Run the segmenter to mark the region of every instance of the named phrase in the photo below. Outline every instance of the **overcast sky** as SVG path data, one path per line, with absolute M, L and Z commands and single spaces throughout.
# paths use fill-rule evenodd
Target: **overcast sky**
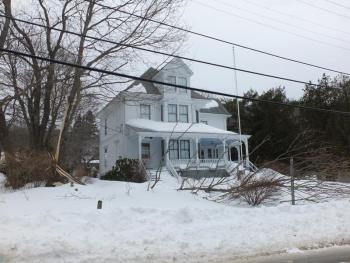
M 350 72 L 350 0 L 188 0 L 183 16 L 183 21 L 191 30 L 258 49 L 318 65 L 339 70 L 345 72 Z M 306 81 L 316 82 L 324 71 L 273 58 L 268 56 L 237 48 L 236 53 L 237 67 L 254 71 Z M 180 53 L 182 55 L 226 65 L 233 66 L 232 46 L 195 36 L 189 35 L 189 39 Z M 189 63 L 194 73 L 191 84 L 195 87 L 220 91 L 235 94 L 234 77 L 233 71 L 194 63 Z M 251 88 L 260 92 L 272 87 L 285 86 L 289 97 L 296 98 L 301 97 L 304 85 L 241 73 L 238 73 L 238 83 L 240 95 Z M 144 64 L 137 67 L 135 74 L 140 74 L 148 67 Z M 153 55 L 150 62 L 154 61 L 154 66 L 164 59 Z M 27 0 L 13 0 L 17 4 L 26 4 Z M 336 75 L 331 72 L 325 72 L 332 76 Z
M 189 0 L 183 19 L 192 30 L 255 48 L 342 71 L 350 72 L 350 1 L 346 0 L 249 0 Z M 316 81 L 322 75 L 323 71 L 281 60 L 238 48 L 236 51 L 237 67 L 245 69 L 307 81 Z M 191 36 L 183 53 L 187 56 L 232 66 L 232 47 L 213 41 Z M 194 73 L 192 85 L 197 87 L 234 93 L 234 76 L 232 71 L 190 63 Z M 238 73 L 238 79 L 240 94 L 251 88 L 261 91 L 281 85 L 286 87 L 288 96 L 295 98 L 302 96 L 303 85 L 240 73 Z M 328 72 L 332 77 L 335 73 Z M 315 6 L 306 5 L 308 3 Z

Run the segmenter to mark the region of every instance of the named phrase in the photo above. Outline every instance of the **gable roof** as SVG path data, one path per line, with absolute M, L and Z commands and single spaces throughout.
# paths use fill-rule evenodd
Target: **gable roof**
M 154 94 L 159 95 L 161 94 L 159 90 L 152 82 L 142 81 L 135 81 L 124 91 L 130 91 L 132 88 L 141 84 L 145 89 L 147 94 Z M 146 72 L 141 75 L 141 78 L 152 80 L 159 72 L 159 70 L 155 69 L 152 67 L 146 71 Z
M 216 101 L 218 106 L 217 107 L 205 108 L 204 108 L 199 111 L 203 113 L 220 114 L 231 115 L 220 101 L 221 100 L 215 99 L 211 99 Z
M 127 91 L 132 92 L 132 88 L 137 87 L 135 86 L 142 85 L 145 89 L 146 93 L 149 94 L 161 95 L 159 88 L 155 86 L 152 82 L 142 81 L 135 81 L 124 91 Z M 152 80 L 158 73 L 170 63 L 180 63 L 184 65 L 185 65 L 186 70 L 189 70 L 193 75 L 193 73 L 187 65 L 187 64 L 182 61 L 181 59 L 177 59 L 175 62 L 174 59 L 160 69 L 156 69 L 152 67 L 147 70 L 146 72 L 141 75 L 141 78 Z M 205 113 L 220 114 L 231 115 L 222 104 L 219 100 L 215 99 L 216 102 L 217 100 L 218 107 L 207 108 L 205 109 L 201 109 L 200 112 Z M 195 91 L 191 91 L 191 98 L 193 99 L 197 99 L 206 100 L 209 99 L 205 97 L 199 93 Z

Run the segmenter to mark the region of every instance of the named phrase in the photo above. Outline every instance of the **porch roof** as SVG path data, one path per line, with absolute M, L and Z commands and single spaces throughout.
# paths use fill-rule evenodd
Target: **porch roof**
M 232 138 L 239 139 L 239 134 L 230 131 L 219 129 L 209 125 L 202 123 L 188 123 L 160 122 L 151 120 L 143 119 L 133 119 L 126 122 L 127 125 L 132 128 L 139 133 L 155 133 L 166 134 L 170 135 L 173 134 L 177 134 L 206 135 L 204 134 L 210 135 L 214 135 L 219 137 Z M 249 135 L 242 135 L 242 138 L 249 138 Z

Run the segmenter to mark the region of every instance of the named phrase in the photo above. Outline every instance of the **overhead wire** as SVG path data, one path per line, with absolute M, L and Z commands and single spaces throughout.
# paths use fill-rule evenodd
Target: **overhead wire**
M 194 62 L 207 65 L 241 72 L 254 75 L 276 79 L 295 83 L 307 85 L 317 86 L 318 85 L 307 81 L 305 81 L 275 75 L 269 74 L 233 67 L 211 62 L 187 57 L 174 54 L 146 48 L 120 42 L 118 42 L 106 39 L 100 39 L 100 38 L 88 35 L 84 35 L 76 32 L 65 29 L 60 29 L 50 26 L 43 25 L 35 22 L 23 20 L 24 19 L 13 18 L 13 20 L 24 23 L 36 26 L 70 34 L 77 36 L 104 42 L 116 45 L 118 45 L 147 52 L 158 54 L 170 57 L 182 59 L 188 61 Z M 342 74 L 350 76 L 350 73 L 344 73 Z M 4 15 L 0 15 L 0 17 L 7 17 Z
M 212 10 L 215 10 L 222 13 L 239 18 L 265 27 L 279 31 L 285 33 L 299 37 L 313 42 L 338 48 L 343 50 L 350 51 L 350 48 L 331 43 L 326 41 L 313 38 L 314 37 L 307 36 L 297 33 L 284 29 L 271 25 L 264 23 L 260 21 L 249 18 L 239 15 L 227 10 L 220 9 L 212 5 L 195 0 L 192 0 L 192 2 L 198 3 L 198 4 L 203 6 Z
M 164 82 L 131 75 L 117 72 L 110 71 L 94 67 L 90 67 L 69 62 L 39 56 L 17 51 L 4 48 L 0 48 L 0 52 L 5 52 L 16 55 L 48 62 L 81 69 L 110 75 L 119 77 L 126 78 L 138 81 L 173 87 L 193 91 L 202 92 L 215 95 L 244 100 L 271 104 L 301 109 L 318 111 L 321 112 L 339 114 L 350 116 L 350 112 L 319 108 L 301 105 L 299 104 L 293 104 L 261 99 L 250 97 L 240 96 L 227 93 L 210 90 L 203 89 Z
M 96 5 L 112 10 L 145 20 L 164 26 L 171 28 L 188 33 L 194 35 L 208 39 L 232 46 L 233 45 L 240 48 L 252 51 L 258 53 L 277 58 L 278 59 L 284 60 L 299 64 L 316 68 L 336 73 L 350 76 L 350 73 L 349 73 L 323 66 L 321 66 L 311 63 L 295 59 L 280 55 L 270 52 L 250 47 L 246 45 L 241 44 L 226 40 L 206 34 L 187 29 L 160 21 L 134 13 L 123 10 L 102 4 L 103 3 L 95 3 Z M 86 2 L 91 2 L 88 0 L 83 0 Z

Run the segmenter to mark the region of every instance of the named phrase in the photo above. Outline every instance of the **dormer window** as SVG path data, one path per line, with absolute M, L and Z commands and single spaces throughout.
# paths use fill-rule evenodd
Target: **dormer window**
M 178 84 L 182 86 L 186 86 L 187 88 L 187 79 L 183 77 L 179 77 L 178 80 Z M 188 90 L 186 89 L 179 88 L 179 92 L 182 93 L 187 93 Z
M 168 76 L 167 81 L 167 83 L 176 85 L 176 77 L 174 76 Z M 171 92 L 175 93 L 176 91 L 176 87 L 168 86 L 167 85 L 167 89 L 170 93 Z

